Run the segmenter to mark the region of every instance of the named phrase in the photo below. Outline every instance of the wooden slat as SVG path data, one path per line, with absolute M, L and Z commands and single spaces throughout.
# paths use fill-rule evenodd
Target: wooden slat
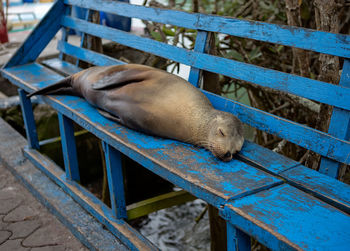
M 123 220 L 114 218 L 113 215 L 112 210 L 100 201 L 97 197 L 81 186 L 74 182 L 67 182 L 64 175 L 59 167 L 52 161 L 37 151 L 32 149 L 26 148 L 24 151 L 24 155 L 38 168 L 58 185 L 80 205 L 100 222 L 114 235 L 124 243 L 129 249 L 134 251 L 141 250 L 154 251 L 159 249 L 137 231 L 132 228 L 128 223 Z
M 350 216 L 347 214 L 289 185 L 285 184 L 235 201 L 228 204 L 222 212 L 222 216 L 233 224 L 252 236 L 272 250 L 329 250 L 333 249 L 340 250 L 348 250 L 350 241 L 350 233 L 348 230 L 350 223 Z
M 209 203 L 218 207 L 226 201 L 244 196 L 279 184 L 283 181 L 248 165 L 236 159 L 226 163 L 215 158 L 209 151 L 180 142 L 172 140 L 149 136 L 124 127 L 100 115 L 96 109 L 80 98 L 69 96 L 51 96 L 42 98 L 50 105 L 57 110 L 97 136 L 116 149 L 138 162 L 155 173 L 196 196 L 205 200 Z M 20 67 L 15 67 L 6 70 L 9 74 L 11 71 L 11 80 L 16 84 L 24 88 L 28 91 L 33 90 L 31 79 L 29 75 L 38 71 L 33 68 L 37 67 L 39 70 L 42 66 L 33 64 Z M 50 83 L 38 81 L 38 87 L 43 87 Z M 23 77 L 27 80 L 24 84 Z M 43 76 L 46 71 L 42 71 Z
M 280 154 L 274 152 L 266 148 L 249 141 L 246 139 L 242 149 L 237 155 L 238 158 L 247 163 L 262 169 L 265 171 L 276 175 L 293 167 L 300 165 L 300 163 L 286 157 Z
M 53 59 L 48 59 L 41 62 L 44 65 L 51 69 L 52 69 L 60 74 L 67 76 L 78 72 L 82 70 L 81 68 L 74 65 L 68 62 L 62 60 L 58 58 L 51 58 Z
M 328 129 L 328 133 L 338 138 L 346 140 L 350 140 L 350 111 L 343 110 L 335 107 L 333 111 L 329 127 Z M 321 161 L 319 171 L 330 176 L 334 178 L 338 178 L 341 167 L 341 163 L 338 163 L 332 160 L 326 158 L 322 158 Z M 350 88 L 350 62 L 349 58 L 344 60 L 343 68 L 339 85 Z
M 348 164 L 350 164 L 350 160 L 349 156 L 350 150 L 350 142 L 336 138 L 328 134 L 291 121 L 268 113 L 232 100 L 218 96 L 209 92 L 202 91 L 209 99 L 215 108 L 220 110 L 224 110 L 232 113 L 245 123 L 246 123 L 254 127 L 285 139 L 296 144 L 311 150 L 329 158 Z
M 299 166 L 283 172 L 279 174 L 284 178 L 288 181 L 287 182 L 299 188 L 300 189 L 312 194 L 317 197 L 326 202 L 350 214 L 350 186 L 333 178 L 310 169 L 304 166 Z
M 142 37 L 122 31 L 92 23 L 82 20 L 65 16 L 62 20 L 62 25 L 88 33 L 92 35 L 102 37 L 127 46 L 154 54 L 163 57 L 182 63 L 201 69 L 225 75 L 234 78 L 246 81 L 277 90 L 294 94 L 306 98 L 345 109 L 350 110 L 350 88 L 346 88 L 307 78 L 260 67 L 253 65 L 236 61 L 215 56 L 188 50 L 170 45 L 147 38 Z
M 235 36 L 243 37 L 273 43 L 296 47 L 308 50 L 350 58 L 350 36 L 340 34 L 336 34 L 289 26 L 272 24 L 254 21 L 250 21 L 239 19 L 210 15 L 194 13 L 188 13 L 180 11 L 163 9 L 132 5 L 120 2 L 99 0 L 65 0 L 65 4 L 75 5 L 86 8 L 113 13 L 123 16 L 136 18 L 158 22 L 193 29 L 224 33 Z
M 72 180 L 80 183 L 80 175 L 79 170 L 77 153 L 75 140 L 74 133 L 74 126 L 73 121 L 60 113 L 58 113 L 59 125 L 61 140 L 62 150 L 66 175 L 67 180 Z
M 194 49 L 194 51 L 204 53 L 202 52 L 206 52 L 208 46 L 208 41 L 209 37 L 208 36 L 208 32 L 202 31 L 198 31 L 197 34 Z M 200 69 L 193 67 L 192 66 L 189 75 L 188 82 L 199 88 L 200 84 L 201 69 Z
M 49 209 L 50 213 L 54 214 L 56 218 L 68 228 L 76 238 L 82 242 L 89 250 L 117 251 L 125 251 L 130 250 L 125 246 L 108 230 L 94 218 L 91 214 L 86 211 L 75 201 L 57 185 L 53 182 L 42 172 L 28 161 L 28 158 L 23 155 L 23 150 L 26 146 L 26 140 L 14 129 L 8 124 L 0 118 L 0 153 L 1 163 L 6 165 L 6 167 L 43 205 Z M 64 171 L 57 166 L 55 170 L 59 177 L 64 177 Z M 9 248 L 1 248 L 1 250 L 9 251 L 18 250 L 18 248 Z M 1 202 L 7 204 L 6 200 Z
M 58 49 L 63 52 L 72 56 L 80 59 L 94 65 L 105 66 L 122 64 L 126 64 L 125 63 L 121 61 L 105 55 L 86 49 L 75 46 L 68 43 L 67 42 L 59 41 L 58 44 Z
M 124 186 L 124 182 L 122 161 L 120 152 L 116 150 L 112 147 L 106 143 L 102 142 L 104 153 L 105 158 L 106 168 L 111 205 L 114 217 L 118 219 L 126 219 L 127 217 L 125 197 Z
M 185 203 L 189 201 L 192 201 L 196 199 L 194 196 L 183 190 L 171 192 L 147 199 L 127 206 L 127 210 L 128 220 L 132 220 L 149 214 L 156 211 Z
M 26 131 L 27 140 L 30 147 L 35 149 L 39 149 L 39 142 L 36 127 L 31 100 L 26 97 L 26 93 L 21 89 L 17 92 L 19 93 L 20 100 L 23 119 Z
M 203 92 L 213 104 L 215 108 L 233 113 L 240 118 L 243 122 L 267 132 L 289 140 L 294 143 L 309 149 L 329 158 L 348 164 L 350 164 L 350 158 L 347 157 L 350 151 L 350 142 L 338 139 L 325 133 L 316 130 L 303 125 L 298 124 L 289 120 L 281 118 L 251 107 L 247 106 L 235 101 L 204 91 Z M 10 69 L 4 69 L 3 74 L 19 86 L 29 91 L 39 87 L 38 82 L 41 81 L 40 85 L 42 87 L 55 82 L 62 78 L 62 77 L 49 70 L 42 66 L 35 64 L 30 64 L 30 65 L 14 67 Z M 47 79 L 53 79 L 50 81 Z
M 251 240 L 250 236 L 243 232 L 239 229 L 235 227 L 229 222 L 227 220 L 226 224 L 227 238 L 227 251 L 251 251 Z
M 50 41 L 55 35 L 61 27 L 60 20 L 64 13 L 66 8 L 62 0 L 55 2 L 49 11 L 32 32 L 21 46 L 12 57 L 5 65 L 5 67 L 10 67 L 16 65 L 26 64 L 26 63 L 35 61 L 39 55 Z

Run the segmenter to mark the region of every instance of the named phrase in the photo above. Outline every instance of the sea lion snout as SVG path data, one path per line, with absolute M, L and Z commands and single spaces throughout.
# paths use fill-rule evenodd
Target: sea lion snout
M 238 118 L 229 113 L 225 112 L 219 112 L 219 114 L 211 125 L 211 129 L 209 135 L 208 142 L 209 140 L 208 148 L 213 154 L 216 157 L 223 161 L 227 162 L 231 160 L 234 154 L 235 154 L 241 150 L 244 142 L 243 131 L 243 125 Z

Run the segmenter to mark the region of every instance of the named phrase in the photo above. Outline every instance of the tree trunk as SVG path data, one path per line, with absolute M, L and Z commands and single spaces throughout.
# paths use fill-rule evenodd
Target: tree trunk
M 103 54 L 102 39 L 99 37 L 97 37 L 85 34 L 87 35 L 84 36 L 83 47 L 84 48 L 86 48 L 90 50 L 95 51 L 99 53 Z M 93 23 L 99 24 L 100 22 L 100 15 L 98 11 L 94 11 L 92 9 L 90 15 L 89 20 Z M 80 67 L 84 68 L 91 67 L 91 64 L 88 64 L 84 62 L 80 62 L 79 65 Z
M 218 209 L 211 205 L 210 204 L 208 208 L 209 214 L 210 227 L 211 241 L 211 251 L 226 251 L 227 249 L 227 240 L 226 221 L 219 216 Z
M 317 30 L 320 30 L 329 32 L 338 33 L 339 31 L 339 13 L 337 5 L 338 5 L 339 1 L 333 0 L 314 0 L 315 12 L 315 18 Z M 320 68 L 318 78 L 318 80 L 334 84 L 338 84 L 339 80 L 339 58 L 334 56 L 324 54 L 320 54 L 319 58 L 320 64 Z M 319 114 L 317 119 L 316 128 L 321 131 L 326 132 L 328 129 L 332 112 L 332 107 L 322 103 Z M 310 153 L 305 164 L 309 167 L 313 169 L 318 169 L 320 160 L 320 156 L 314 153 Z
M 300 6 L 302 1 L 298 0 L 285 0 L 286 6 L 286 13 L 288 21 L 288 25 L 296 26 L 301 27 L 302 25 L 300 11 Z M 309 56 L 307 51 L 301 49 L 295 48 L 293 48 L 293 57 L 298 63 L 299 68 L 301 76 L 310 77 L 310 61 Z M 293 64 L 293 73 L 296 72 L 295 66 Z

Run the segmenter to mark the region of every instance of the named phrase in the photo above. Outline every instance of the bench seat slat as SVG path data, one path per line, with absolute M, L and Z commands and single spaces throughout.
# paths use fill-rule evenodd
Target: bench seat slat
M 146 20 L 168 24 L 191 29 L 196 29 L 221 33 L 273 43 L 296 47 L 308 50 L 312 50 L 317 52 L 350 58 L 350 36 L 329 33 L 296 27 L 291 27 L 284 25 L 271 24 L 262 22 L 244 20 L 219 16 L 208 15 L 204 14 L 188 13 L 180 11 L 155 8 L 156 9 L 112 1 L 94 0 L 65 0 L 65 4 L 75 5 L 86 8 L 113 13 L 123 16 L 134 18 L 135 17 Z
M 301 166 L 299 163 L 271 151 L 254 143 L 247 141 L 238 156 L 239 159 L 249 164 L 257 167 L 275 175 L 279 175 L 287 180 L 287 182 L 296 186 L 303 190 L 313 193 L 317 197 L 345 211 L 349 211 L 350 203 L 350 195 L 345 191 L 349 190 L 347 185 L 314 171 Z M 27 69 L 37 75 L 40 72 L 45 85 L 56 81 L 61 77 L 42 66 L 34 63 L 33 65 L 19 66 L 23 69 Z M 33 89 L 32 84 L 25 83 L 21 87 L 29 91 Z M 40 79 L 36 78 L 31 78 L 27 80 L 33 83 L 40 82 Z M 16 71 L 22 71 L 22 70 L 14 68 L 12 74 L 17 75 Z M 226 200 L 242 196 L 242 195 L 237 194 L 237 196 L 230 198 L 226 196 Z M 28 76 L 27 74 L 23 74 L 24 76 Z M 337 187 L 341 187 L 341 189 L 337 189 Z
M 218 207 L 227 201 L 247 195 L 282 183 L 282 180 L 235 159 L 228 163 L 223 162 L 217 159 L 209 152 L 203 149 L 187 144 L 172 140 L 149 136 L 124 127 L 101 116 L 98 111 L 81 98 L 70 96 L 51 96 L 42 98 L 53 107 L 66 116 L 70 118 L 106 142 L 159 175 L 195 195 Z M 43 87 L 51 84 L 44 75 L 47 74 L 51 75 L 55 74 L 59 77 L 58 73 L 52 73 L 44 67 L 34 63 L 32 65 L 20 66 L 4 70 L 9 78 L 27 91 L 34 90 L 32 84 L 35 83 L 37 88 Z M 32 80 L 30 73 L 38 73 L 38 70 L 45 81 L 41 83 L 39 79 Z
M 137 49 L 141 50 L 204 70 L 215 72 L 237 79 L 243 80 L 280 91 L 286 92 L 306 98 L 341 108 L 350 110 L 350 88 L 343 87 L 303 77 L 282 72 L 224 58 L 188 50 L 170 45 L 147 38 L 142 37 L 122 31 L 74 18 L 66 16 L 62 20 L 62 25 L 74 29 L 107 39 Z
M 304 166 L 298 166 L 280 173 L 281 177 L 285 178 L 288 182 L 301 189 L 305 191 L 313 194 L 321 199 L 350 214 L 350 187 L 346 184 L 333 178 L 308 168 Z
M 71 75 L 78 72 L 82 70 L 81 68 L 76 66 L 72 64 L 62 60 L 58 58 L 53 58 L 51 59 L 43 60 L 41 63 L 46 66 L 63 75 Z
M 300 163 L 286 157 L 280 154 L 274 152 L 266 148 L 252 142 L 246 141 L 242 149 L 238 154 L 238 157 L 243 161 L 259 168 L 261 168 L 270 173 L 277 175 L 282 172 L 288 170 L 293 167 L 300 165 Z
M 224 218 L 229 220 L 233 224 L 251 235 L 264 244 L 268 244 L 269 248 L 273 250 L 301 249 L 306 250 L 348 250 L 350 241 L 350 233 L 348 230 L 350 223 L 350 216 L 333 207 L 289 185 L 285 184 L 229 203 L 221 213 Z

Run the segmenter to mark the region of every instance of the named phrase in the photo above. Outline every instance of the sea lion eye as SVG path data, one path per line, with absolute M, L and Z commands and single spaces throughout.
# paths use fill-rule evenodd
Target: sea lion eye
M 219 128 L 219 132 L 220 132 L 222 136 L 226 136 L 225 135 L 222 130 L 222 129 Z

